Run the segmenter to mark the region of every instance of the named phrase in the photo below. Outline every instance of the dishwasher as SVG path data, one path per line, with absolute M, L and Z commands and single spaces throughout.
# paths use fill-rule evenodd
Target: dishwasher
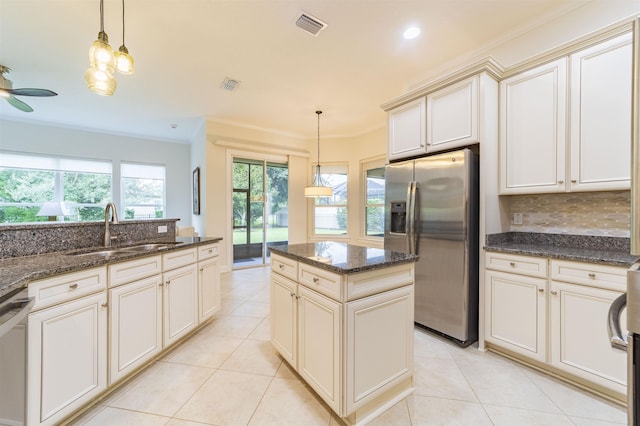
M 27 317 L 35 302 L 33 297 L 29 298 L 27 287 L 0 298 L 0 425 L 16 426 L 25 424 L 26 411 L 27 347 Z

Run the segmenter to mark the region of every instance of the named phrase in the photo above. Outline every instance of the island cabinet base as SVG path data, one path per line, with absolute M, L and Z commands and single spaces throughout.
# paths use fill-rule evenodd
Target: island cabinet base
M 271 343 L 280 354 L 343 421 L 349 424 L 360 425 L 368 423 L 413 391 L 414 268 L 412 262 L 374 270 L 347 274 L 340 274 L 272 253 L 271 292 Z M 361 288 L 369 281 L 377 291 L 359 292 L 352 287 Z M 387 285 L 381 285 L 384 277 L 388 277 Z

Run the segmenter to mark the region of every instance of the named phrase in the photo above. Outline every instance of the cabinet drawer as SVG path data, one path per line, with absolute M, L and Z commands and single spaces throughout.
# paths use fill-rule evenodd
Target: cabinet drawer
M 414 264 L 405 264 L 372 271 L 368 271 L 347 275 L 347 280 L 346 284 L 347 290 L 347 301 L 350 301 L 377 294 L 390 290 L 401 287 L 414 284 Z
M 142 278 L 161 273 L 162 271 L 161 256 L 151 256 L 116 264 L 109 265 L 109 287 L 113 287 Z
M 198 260 L 204 260 L 210 258 L 215 257 L 219 255 L 219 246 L 216 242 L 215 244 L 210 244 L 197 247 L 197 252 Z
M 197 260 L 197 252 L 196 248 L 191 248 L 193 249 L 178 250 L 166 253 L 162 255 L 162 259 L 163 269 L 165 271 L 193 263 Z
M 306 287 L 331 298 L 338 301 L 342 301 L 341 292 L 341 275 L 318 268 L 303 263 L 299 263 L 299 278 L 298 282 Z
M 604 265 L 600 265 L 578 262 L 551 260 L 551 276 L 553 280 L 562 281 L 586 285 L 599 287 L 616 291 L 626 292 L 627 268 L 619 267 Z
M 106 289 L 107 275 L 105 266 L 82 271 L 31 282 L 28 287 L 29 297 L 35 297 L 35 301 L 34 310 L 40 309 L 49 306 L 62 303 L 93 293 Z
M 271 270 L 277 273 L 294 281 L 298 281 L 298 262 L 294 260 L 284 257 L 276 255 L 272 253 L 271 258 Z
M 503 253 L 486 252 L 485 257 L 485 268 L 489 269 L 514 273 L 536 277 L 546 278 L 548 273 L 547 266 L 547 258 L 542 258 L 507 254 Z

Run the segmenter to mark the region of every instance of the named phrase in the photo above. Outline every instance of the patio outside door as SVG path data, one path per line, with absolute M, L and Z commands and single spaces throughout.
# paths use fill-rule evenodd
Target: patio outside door
M 268 248 L 272 245 L 288 244 L 288 164 L 282 163 L 270 162 L 266 160 L 233 157 L 233 269 L 265 265 L 270 259 Z

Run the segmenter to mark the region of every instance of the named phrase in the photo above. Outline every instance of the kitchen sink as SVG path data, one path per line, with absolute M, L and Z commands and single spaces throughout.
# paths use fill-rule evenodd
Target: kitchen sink
M 177 243 L 148 243 L 134 246 L 126 247 L 119 248 L 119 251 L 132 252 L 142 252 L 154 250 L 161 250 L 166 249 L 172 247 Z
M 140 253 L 166 249 L 175 246 L 179 242 L 165 242 L 161 243 L 147 243 L 138 245 L 123 247 L 103 248 L 105 247 L 94 249 L 85 249 L 67 253 L 67 255 L 80 256 L 98 255 L 99 256 L 108 257 L 114 255 L 123 254 Z

